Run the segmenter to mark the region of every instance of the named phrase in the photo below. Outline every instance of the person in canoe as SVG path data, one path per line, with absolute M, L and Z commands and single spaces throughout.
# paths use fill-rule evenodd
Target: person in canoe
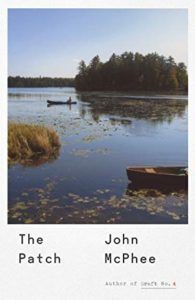
M 72 102 L 72 100 L 70 96 L 69 99 L 67 101 L 68 104 L 71 104 Z

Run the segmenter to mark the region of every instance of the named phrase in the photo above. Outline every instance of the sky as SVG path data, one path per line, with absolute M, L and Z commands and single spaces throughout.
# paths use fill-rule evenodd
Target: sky
M 79 61 L 83 60 L 88 64 L 93 57 L 98 54 L 103 62 L 109 59 L 113 52 L 119 55 L 126 51 L 137 52 L 144 54 L 155 52 L 166 57 L 171 56 L 175 59 L 176 63 L 183 62 L 187 65 L 187 34 L 188 30 L 187 25 L 188 22 L 187 9 L 9 9 L 8 16 L 8 73 L 12 76 L 26 76 L 73 77 L 77 74 Z

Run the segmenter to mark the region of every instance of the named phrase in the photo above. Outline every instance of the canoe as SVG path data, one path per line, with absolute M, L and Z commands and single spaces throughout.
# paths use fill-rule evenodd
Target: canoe
M 127 175 L 132 184 L 134 184 L 142 186 L 153 186 L 153 187 L 161 185 L 168 186 L 187 188 L 188 184 L 188 172 L 186 167 L 182 166 L 177 167 L 173 166 L 167 167 L 162 167 L 144 166 L 140 166 L 138 167 L 128 167 L 127 170 Z
M 66 104 L 67 105 L 77 104 L 76 100 L 75 102 L 71 102 L 71 103 L 67 101 L 66 102 L 60 101 L 55 101 L 47 100 L 47 103 L 50 105 L 62 105 Z

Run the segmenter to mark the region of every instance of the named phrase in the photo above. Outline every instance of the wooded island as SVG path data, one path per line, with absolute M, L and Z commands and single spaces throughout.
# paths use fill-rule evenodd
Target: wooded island
M 154 53 L 143 55 L 139 53 L 126 52 L 121 55 L 112 54 L 109 60 L 104 63 L 101 61 L 98 55 L 94 57 L 88 65 L 82 60 L 79 65 L 79 72 L 75 79 L 76 88 L 81 91 L 175 91 L 180 90 L 187 91 L 188 87 L 188 81 L 187 68 L 183 62 L 176 64 L 174 60 L 171 56 L 167 58 Z

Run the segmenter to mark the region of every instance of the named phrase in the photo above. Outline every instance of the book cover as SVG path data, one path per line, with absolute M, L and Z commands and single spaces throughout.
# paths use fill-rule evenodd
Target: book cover
M 193 138 L 194 118 L 194 49 L 195 7 L 192 1 L 174 1 L 170 3 L 155 1 L 69 1 L 27 1 L 12 0 L 0 3 L 1 73 L 1 187 L 2 191 L 0 225 L 1 248 L 0 253 L 0 300 L 30 300 L 153 299 L 194 299 L 194 212 L 193 162 L 194 142 Z

